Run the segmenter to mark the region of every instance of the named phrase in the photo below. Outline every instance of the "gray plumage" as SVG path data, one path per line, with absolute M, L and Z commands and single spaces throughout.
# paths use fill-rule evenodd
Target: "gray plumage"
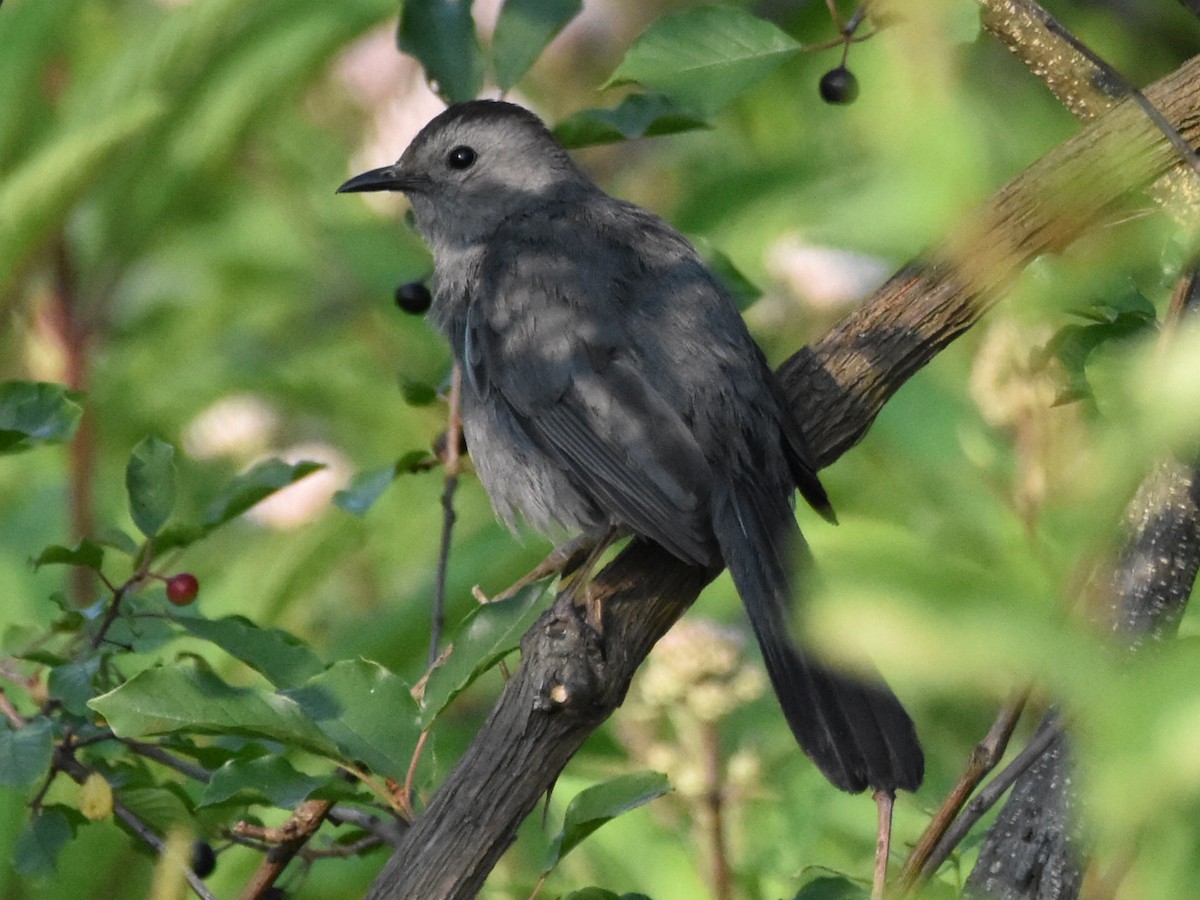
M 787 638 L 791 560 L 805 550 L 789 504 L 796 486 L 815 509 L 833 517 L 798 427 L 762 354 L 729 298 L 686 240 L 659 217 L 603 193 L 558 146 L 536 115 L 499 100 L 454 105 L 425 126 L 396 164 L 352 178 L 341 191 L 400 190 L 410 197 L 417 226 L 434 254 L 435 290 L 431 319 L 448 337 L 464 373 L 462 412 L 465 437 L 478 473 L 498 514 L 511 524 L 520 515 L 542 531 L 558 525 L 598 537 L 614 525 L 655 542 L 686 563 L 709 568 L 727 565 L 747 611 L 780 704 L 799 743 L 832 782 L 843 790 L 917 788 L 923 775 L 923 758 L 911 721 L 888 688 L 828 671 L 802 655 Z

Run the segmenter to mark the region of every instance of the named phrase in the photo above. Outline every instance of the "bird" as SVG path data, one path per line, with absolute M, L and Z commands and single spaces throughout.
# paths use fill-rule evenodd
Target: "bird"
M 461 418 L 470 456 L 498 517 L 513 527 L 522 519 L 548 535 L 564 529 L 598 540 L 615 532 L 654 542 L 687 565 L 729 571 L 756 637 L 775 694 L 798 744 L 833 785 L 847 792 L 916 790 L 924 775 L 924 757 L 913 722 L 893 692 L 879 678 L 833 671 L 796 645 L 788 633 L 797 581 L 792 562 L 812 564 L 791 505 L 796 491 L 824 517 L 835 518 L 799 423 L 732 299 L 686 238 L 656 214 L 607 194 L 574 162 L 535 113 L 505 100 L 475 100 L 454 104 L 428 122 L 395 163 L 365 172 L 341 184 L 338 192 L 397 191 L 408 196 L 416 228 L 432 252 L 434 293 L 429 319 L 447 337 L 462 373 Z

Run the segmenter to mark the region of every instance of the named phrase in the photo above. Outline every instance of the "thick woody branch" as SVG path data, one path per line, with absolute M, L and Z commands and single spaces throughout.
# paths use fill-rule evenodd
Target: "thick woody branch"
M 1112 201 L 1155 180 L 1179 161 L 1160 131 L 1133 104 L 1123 104 L 1030 168 L 963 224 L 946 244 L 900 272 L 872 298 L 813 347 L 802 351 L 782 366 L 781 374 L 821 464 L 828 464 L 861 438 L 884 404 L 904 382 L 981 316 L 1022 268 L 1040 254 L 1060 250 L 1094 224 Z M 593 583 L 592 590 L 604 609 L 603 639 L 584 626 L 570 604 L 557 603 L 523 639 L 521 664 L 477 738 L 403 838 L 368 895 L 377 899 L 473 897 L 529 812 L 585 739 L 621 702 L 634 672 L 652 645 L 690 605 L 713 573 L 686 568 L 661 550 L 635 541 Z M 1174 126 L 1194 145 L 1200 137 L 1200 57 L 1146 91 Z

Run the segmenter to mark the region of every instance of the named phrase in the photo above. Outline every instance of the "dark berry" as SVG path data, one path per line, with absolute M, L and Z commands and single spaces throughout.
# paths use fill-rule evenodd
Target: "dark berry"
M 287 900 L 287 893 L 281 888 L 277 886 L 272 886 L 263 891 L 258 895 L 261 900 Z
M 205 878 L 213 872 L 216 866 L 216 855 L 212 846 L 205 841 L 196 840 L 193 845 L 190 869 L 200 878 Z
M 825 102 L 832 104 L 850 104 L 857 98 L 859 91 L 858 81 L 855 75 L 842 65 L 823 74 L 819 84 L 820 95 Z
M 445 462 L 448 448 L 446 431 L 442 431 L 435 439 L 432 445 L 432 450 L 435 457 L 440 461 Z M 459 432 L 458 447 L 458 452 L 460 456 L 468 454 L 468 450 L 464 434 L 460 428 Z
M 404 311 L 413 314 L 424 314 L 429 308 L 432 301 L 430 292 L 425 284 L 419 281 L 413 281 L 398 286 L 395 291 L 395 301 L 398 307 Z
M 170 602 L 179 606 L 187 605 L 195 601 L 199 588 L 198 581 L 194 575 L 185 572 L 174 575 L 167 580 L 166 587 L 167 596 Z

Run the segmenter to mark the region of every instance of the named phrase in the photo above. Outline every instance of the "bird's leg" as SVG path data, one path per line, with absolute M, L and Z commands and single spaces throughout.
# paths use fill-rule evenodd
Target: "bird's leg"
M 885 893 L 888 860 L 890 849 L 894 795 L 894 791 L 881 789 L 874 792 L 873 796 L 878 808 L 878 829 L 873 886 L 870 896 L 871 900 L 883 900 Z
M 573 604 L 579 605 L 581 588 L 584 610 L 584 620 L 598 636 L 603 633 L 602 620 L 602 611 L 591 590 L 591 579 L 593 571 L 606 551 L 624 534 L 624 530 L 616 526 L 609 526 L 594 542 L 583 561 L 572 572 L 569 582 L 559 596 L 565 595 Z
M 531 584 L 559 573 L 568 574 L 577 568 L 591 552 L 595 540 L 588 535 L 580 535 L 557 546 L 540 562 L 536 566 L 499 594 L 489 598 L 482 595 L 481 591 L 476 590 L 476 597 L 482 603 L 490 603 L 509 599 Z

